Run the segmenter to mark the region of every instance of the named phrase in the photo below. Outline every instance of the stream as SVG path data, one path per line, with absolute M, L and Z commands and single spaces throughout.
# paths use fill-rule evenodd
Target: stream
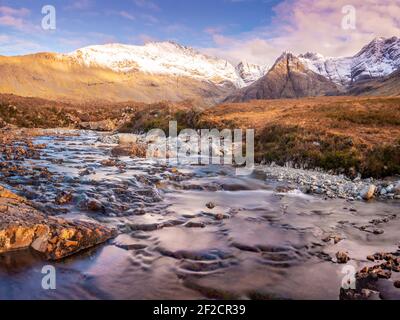
M 37 253 L 27 250 L 0 255 L 0 299 L 338 299 L 342 281 L 345 276 L 344 265 L 335 261 L 336 252 L 345 251 L 352 259 L 347 263 L 357 269 L 374 264 L 365 258 L 377 252 L 390 252 L 398 250 L 400 223 L 400 201 L 349 201 L 341 199 L 326 199 L 321 196 L 306 195 L 297 190 L 286 192 L 275 191 L 278 183 L 267 179 L 260 169 L 249 176 L 236 176 L 234 167 L 216 165 L 171 167 L 154 161 L 121 157 L 107 164 L 113 144 L 106 144 L 98 139 L 105 134 L 85 131 L 48 131 L 47 135 L 35 138 L 35 144 L 46 144 L 39 159 L 27 159 L 21 164 L 28 170 L 22 175 L 0 176 L 3 184 L 32 201 L 37 208 L 50 215 L 60 215 L 69 219 L 80 219 L 99 222 L 118 229 L 120 235 L 107 243 L 82 252 L 58 262 L 45 262 Z M 399 274 L 394 274 L 390 280 L 379 280 L 380 298 L 400 299 L 400 290 L 393 287 L 393 281 L 400 280 Z M 56 268 L 57 290 L 42 290 L 42 267 L 49 264 Z M 376 234 L 361 226 L 368 226 L 377 218 L 383 233 Z M 71 193 L 71 203 L 57 204 L 56 200 L 62 193 Z M 329 236 L 341 238 L 338 243 L 325 240 Z

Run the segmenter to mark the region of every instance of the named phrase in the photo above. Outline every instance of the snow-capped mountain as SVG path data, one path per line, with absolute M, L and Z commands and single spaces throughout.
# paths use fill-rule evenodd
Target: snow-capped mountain
M 299 56 L 300 61 L 309 69 L 316 73 L 317 73 L 340 85 L 346 85 L 351 82 L 352 78 L 351 76 L 352 64 L 352 58 L 339 58 L 325 57 L 320 54 L 316 53 L 307 53 Z
M 297 98 L 313 96 L 336 95 L 340 94 L 339 87 L 333 82 L 321 75 L 312 71 L 300 61 L 300 59 L 290 52 L 284 52 L 276 61 L 267 74 L 252 84 L 244 88 L 237 90 L 232 94 L 227 97 L 224 101 L 229 102 L 241 102 L 256 99 L 270 99 L 293 98 Z
M 338 57 L 340 58 L 325 57 L 316 53 L 307 53 L 299 56 L 301 62 L 307 66 L 311 70 L 324 76 L 338 84 L 347 85 L 362 80 L 387 76 L 397 70 L 400 66 L 400 38 L 394 37 L 390 38 L 376 38 L 362 49 L 359 53 L 352 57 Z
M 237 65 L 236 70 L 238 74 L 244 82 L 246 86 L 247 86 L 253 83 L 265 75 L 269 68 L 266 66 L 262 66 L 242 61 Z
M 138 46 L 118 44 L 109 44 L 86 47 L 73 52 L 67 55 L 85 66 L 97 66 L 110 69 L 117 72 L 123 72 L 139 71 L 152 74 L 158 74 L 190 77 L 200 80 L 209 81 L 219 85 L 223 85 L 227 83 L 231 83 L 238 87 L 243 87 L 246 83 L 237 72 L 236 68 L 232 64 L 225 60 L 212 57 L 203 54 L 189 47 L 182 46 L 172 42 L 152 42 L 142 46 Z

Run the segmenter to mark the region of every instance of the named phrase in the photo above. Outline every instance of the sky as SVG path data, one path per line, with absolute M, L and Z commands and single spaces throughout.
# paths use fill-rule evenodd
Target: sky
M 271 65 L 283 51 L 290 51 L 296 54 L 308 52 L 318 52 L 326 56 L 348 56 L 354 54 L 375 37 L 400 36 L 400 0 L 205 0 L 37 0 L 0 0 L 0 55 L 18 55 L 45 51 L 67 53 L 88 45 L 118 43 L 140 45 L 150 41 L 174 41 L 184 45 L 193 47 L 204 53 L 223 58 L 235 63 L 243 60 L 252 63 Z M 52 5 L 56 10 L 56 30 L 43 30 L 41 21 L 45 16 L 42 12 L 43 5 Z

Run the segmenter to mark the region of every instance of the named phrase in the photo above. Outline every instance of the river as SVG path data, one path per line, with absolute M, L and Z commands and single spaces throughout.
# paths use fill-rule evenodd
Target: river
M 234 168 L 227 166 L 185 166 L 174 168 L 152 161 L 121 157 L 115 165 L 104 165 L 104 160 L 110 159 L 110 151 L 113 145 L 98 141 L 103 134 L 84 131 L 48 131 L 47 135 L 36 138 L 35 143 L 46 145 L 39 159 L 23 161 L 28 173 L 0 177 L 8 187 L 31 200 L 35 206 L 48 214 L 99 222 L 118 228 L 120 235 L 107 243 L 55 263 L 46 262 L 34 252 L 22 251 L 0 255 L 0 299 L 267 299 L 338 299 L 341 285 L 345 275 L 344 265 L 335 262 L 335 253 L 346 250 L 351 258 L 349 264 L 358 269 L 371 263 L 365 257 L 380 251 L 389 252 L 398 250 L 400 223 L 400 201 L 380 201 L 366 202 L 337 199 L 326 199 L 321 196 L 306 195 L 296 190 L 283 193 L 276 192 L 276 184 L 259 171 L 245 177 L 236 176 Z M 56 268 L 57 290 L 42 290 L 42 266 L 50 264 Z M 392 281 L 400 279 L 395 273 L 391 280 L 382 280 L 379 285 L 382 298 L 400 298 L 400 290 L 393 287 Z M 370 225 L 373 219 L 383 219 L 379 226 L 385 233 L 375 235 L 361 226 Z M 54 200 L 62 192 L 72 192 L 73 202 L 58 206 Z M 46 175 L 32 174 L 45 168 L 52 174 Z M 336 243 L 325 239 L 336 236 L 343 240 Z

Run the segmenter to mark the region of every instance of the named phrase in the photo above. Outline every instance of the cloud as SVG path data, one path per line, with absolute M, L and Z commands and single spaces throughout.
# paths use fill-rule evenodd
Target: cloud
M 6 16 L 11 16 L 22 17 L 26 16 L 30 14 L 30 10 L 26 8 L 15 9 L 15 8 L 4 6 L 0 6 L 0 14 Z
M 4 6 L 0 6 L 0 25 L 3 26 L 12 28 L 20 31 L 27 32 L 31 32 L 35 31 L 40 27 L 32 25 L 27 18 L 30 14 L 30 10 L 26 8 L 18 8 L 18 9 L 10 7 Z
M 64 9 L 69 10 L 84 10 L 89 8 L 93 5 L 92 0 L 74 0 L 76 1 L 71 1 L 68 5 L 64 7 Z
M 140 8 L 145 9 L 153 10 L 156 11 L 160 11 L 160 7 L 155 3 L 149 0 L 133 0 L 134 4 Z
M 135 17 L 131 14 L 125 11 L 121 11 L 120 10 L 119 15 L 125 18 L 133 21 L 134 19 L 135 21 Z
M 250 62 L 272 64 L 282 51 L 291 51 L 298 54 L 309 51 L 318 52 L 327 56 L 348 56 L 354 54 L 375 37 L 381 36 L 388 37 L 400 34 L 400 7 L 397 0 L 353 0 L 349 2 L 356 9 L 356 30 L 347 30 L 342 28 L 342 20 L 344 16 L 342 12 L 343 7 L 349 4 L 348 0 L 285 0 L 274 8 L 274 16 L 271 24 L 259 27 L 251 31 L 242 33 L 236 36 L 226 36 L 219 32 L 204 31 L 211 35 L 214 44 L 213 48 L 202 48 L 208 53 L 212 53 L 235 62 L 244 59 Z

